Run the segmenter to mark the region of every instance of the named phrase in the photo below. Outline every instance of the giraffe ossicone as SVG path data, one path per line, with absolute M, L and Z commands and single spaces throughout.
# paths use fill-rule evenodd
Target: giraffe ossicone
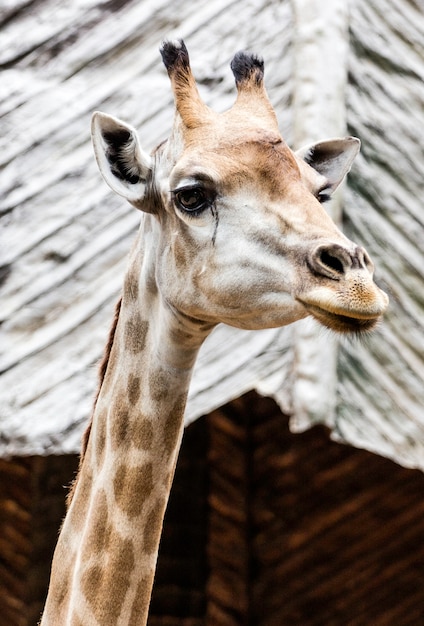
M 101 371 L 99 391 L 83 447 L 79 472 L 55 552 L 48 596 L 41 624 L 46 625 L 141 626 L 146 624 L 162 524 L 183 431 L 183 416 L 191 374 L 200 346 L 215 325 L 222 322 L 241 328 L 254 329 L 282 326 L 311 315 L 323 325 L 339 333 L 360 333 L 372 329 L 385 311 L 389 300 L 373 281 L 373 266 L 366 251 L 346 238 L 333 223 L 322 205 L 345 177 L 359 149 L 359 140 L 351 137 L 327 140 L 293 153 L 283 140 L 263 82 L 263 61 L 256 56 L 238 52 L 231 65 L 237 88 L 237 98 L 231 110 L 216 114 L 200 99 L 184 42 L 164 42 L 161 53 L 172 84 L 175 101 L 175 119 L 170 138 L 149 155 L 142 149 L 135 128 L 105 113 L 94 113 L 92 127 L 94 150 L 101 174 L 112 189 L 141 211 L 142 223 L 130 256 L 122 294 Z

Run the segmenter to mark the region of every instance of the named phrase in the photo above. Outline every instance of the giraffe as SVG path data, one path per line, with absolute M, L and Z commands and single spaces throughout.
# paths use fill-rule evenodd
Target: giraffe
M 284 326 L 310 315 L 334 332 L 363 334 L 376 326 L 389 301 L 373 280 L 373 265 L 366 251 L 349 240 L 337 228 L 322 206 L 346 175 L 359 149 L 359 140 L 350 137 L 319 142 L 294 153 L 283 140 L 263 82 L 263 60 L 246 52 L 237 53 L 231 63 L 238 95 L 229 111 L 215 113 L 200 99 L 184 41 L 166 42 L 160 50 L 172 84 L 176 110 L 171 136 L 150 155 L 141 148 L 136 130 L 124 122 L 98 111 L 92 119 L 92 137 L 99 170 L 110 187 L 141 212 L 141 227 L 132 250 L 102 369 L 99 390 L 83 446 L 80 467 L 56 547 L 42 626 L 142 626 L 146 624 L 162 525 L 183 431 L 183 417 L 191 374 L 199 348 L 214 327 L 221 322 L 246 330 Z

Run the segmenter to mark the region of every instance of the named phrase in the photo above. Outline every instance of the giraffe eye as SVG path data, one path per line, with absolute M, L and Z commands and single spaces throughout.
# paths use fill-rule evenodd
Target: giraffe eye
M 175 202 L 179 209 L 190 214 L 194 215 L 198 214 L 207 208 L 212 204 L 213 198 L 211 198 L 211 194 L 207 192 L 207 190 L 199 186 L 190 186 L 173 191 L 172 194 Z

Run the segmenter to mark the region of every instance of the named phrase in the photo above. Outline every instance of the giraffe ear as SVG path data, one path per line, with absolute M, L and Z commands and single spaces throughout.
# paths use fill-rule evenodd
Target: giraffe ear
M 354 159 L 358 153 L 360 148 L 360 140 L 354 137 L 346 137 L 327 140 L 305 147 L 296 152 L 296 155 L 317 171 L 321 175 L 327 179 L 328 185 L 326 192 L 331 194 L 339 185 L 351 168 Z
M 151 174 L 151 157 L 141 149 L 135 129 L 118 119 L 100 112 L 94 112 L 92 120 L 91 131 L 95 155 L 100 171 L 108 185 L 118 194 L 122 196 L 138 208 L 142 208 L 141 204 L 145 194 L 146 184 Z

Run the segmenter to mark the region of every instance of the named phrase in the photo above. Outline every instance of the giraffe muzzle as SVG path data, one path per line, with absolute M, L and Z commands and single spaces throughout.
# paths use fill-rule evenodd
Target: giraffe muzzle
M 375 326 L 387 308 L 388 304 L 388 297 L 376 284 L 373 279 L 374 266 L 366 251 L 360 247 L 354 246 L 350 248 L 333 243 L 318 245 L 308 257 L 307 264 L 313 276 L 313 285 L 297 298 L 305 307 L 312 316 L 325 326 L 339 332 L 358 332 L 370 330 Z

